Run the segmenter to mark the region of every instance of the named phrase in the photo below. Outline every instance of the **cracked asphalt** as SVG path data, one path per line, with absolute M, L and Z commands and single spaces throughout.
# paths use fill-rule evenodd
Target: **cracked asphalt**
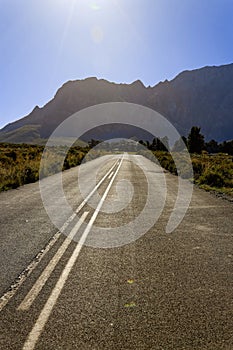
M 142 226 L 151 220 L 164 200 L 165 205 L 157 222 L 144 234 L 134 237 L 134 229 L 125 230 L 126 239 L 130 236 L 135 238 L 129 243 L 109 248 L 95 247 L 100 242 L 104 245 L 109 238 L 97 232 L 92 228 L 48 318 L 35 343 L 30 349 L 45 350 L 93 349 L 100 350 L 108 349 L 203 350 L 233 350 L 233 204 L 197 188 L 193 189 L 192 201 L 182 222 L 171 235 L 165 232 L 166 225 L 173 209 L 177 194 L 177 178 L 141 156 L 126 155 L 108 193 L 103 209 L 111 208 L 110 212 L 100 212 L 95 221 L 97 227 L 114 229 L 132 222 L 143 211 L 148 195 L 148 181 L 151 181 L 154 190 L 149 209 L 145 214 L 144 221 L 139 222 Z M 7 291 L 18 276 L 44 247 L 57 231 L 48 217 L 40 197 L 39 184 L 35 183 L 0 194 L 1 213 L 0 218 L 1 229 L 0 234 L 1 249 L 0 262 L 1 269 L 0 286 L 1 296 Z M 75 238 L 70 244 L 29 309 L 25 311 L 17 309 L 23 300 L 66 238 L 62 233 L 24 282 L 0 312 L 0 348 L 14 350 L 23 349 L 31 331 L 37 322 L 44 306 L 77 246 L 78 241 L 85 230 L 81 227 Z M 83 199 L 77 185 L 77 167 L 64 172 L 63 177 L 64 191 L 71 206 L 76 209 Z M 114 165 L 116 157 L 107 156 L 86 163 L 83 169 L 87 188 L 90 174 L 100 166 L 99 179 Z M 80 213 L 89 212 L 85 220 L 87 225 L 96 210 L 87 204 L 82 209 Z M 107 177 L 98 190 L 101 198 L 111 180 Z M 116 206 L 123 203 L 125 207 L 114 213 L 114 204 L 117 198 Z M 166 181 L 167 196 L 161 184 L 164 176 Z M 56 183 L 56 177 L 44 180 L 51 184 Z M 78 215 L 67 229 L 69 231 L 78 220 Z M 52 184 L 49 188 L 52 196 L 54 188 Z

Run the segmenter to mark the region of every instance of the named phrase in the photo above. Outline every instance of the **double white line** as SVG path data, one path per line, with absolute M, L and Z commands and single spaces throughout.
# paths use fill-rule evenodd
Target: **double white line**
M 0 312 L 14 296 L 20 287 L 30 275 L 45 255 L 53 246 L 57 241 L 60 236 L 60 234 L 64 232 L 71 222 L 75 219 L 76 215 L 81 210 L 91 197 L 97 190 L 106 178 L 110 178 L 114 173 L 113 169 L 119 164 L 120 160 L 118 159 L 104 176 L 89 194 L 83 201 L 75 211 L 66 221 L 58 232 L 54 235 L 50 241 L 46 246 L 43 251 L 38 254 L 36 258 L 36 261 L 34 260 L 27 266 L 25 270 L 21 272 L 17 281 L 14 285 L 13 290 L 7 291 L 0 299 Z M 32 304 L 31 300 L 32 296 L 38 288 L 35 287 L 31 293 L 25 299 L 25 303 L 21 303 L 19 310 L 27 310 L 30 306 Z M 36 293 L 35 298 L 37 294 L 38 295 L 43 286 L 46 281 L 41 276 L 41 286 L 40 291 Z M 47 275 L 51 268 L 52 264 L 47 270 Z M 59 259 L 50 273 L 51 274 L 56 265 L 60 259 Z M 53 263 L 55 263 L 55 259 L 54 257 Z M 85 217 L 80 218 L 85 220 Z M 63 248 L 64 250 L 64 245 Z
M 114 181 L 119 171 L 123 161 L 124 156 L 115 164 L 113 166 L 83 202 L 77 210 L 81 210 L 91 196 L 112 171 L 118 162 L 118 166 L 115 172 L 112 176 L 107 188 L 104 193 L 84 231 L 77 245 L 65 267 L 58 280 L 32 329 L 23 347 L 23 350 L 33 350 L 53 309 L 69 275 L 77 259 L 82 248 L 103 204 Z M 18 310 L 27 310 L 31 305 L 39 293 L 51 274 L 57 264 L 68 247 L 70 243 L 87 216 L 89 212 L 84 212 L 83 214 L 64 242 L 36 282 L 23 301 L 18 308 Z

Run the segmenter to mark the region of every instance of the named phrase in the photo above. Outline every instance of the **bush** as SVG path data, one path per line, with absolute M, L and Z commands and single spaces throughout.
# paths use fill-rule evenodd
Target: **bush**
M 201 185 L 204 189 L 206 184 L 211 190 L 211 188 L 218 189 L 227 193 L 232 193 L 233 185 L 233 157 L 225 154 L 210 155 L 204 152 L 200 155 L 191 155 L 192 164 L 193 168 L 193 179 L 190 173 L 186 155 L 181 153 L 175 155 L 178 160 L 180 176 L 194 181 L 196 184 Z M 167 152 L 154 151 L 154 153 L 163 168 L 167 170 L 173 174 L 177 175 L 177 170 L 175 164 L 171 155 Z
M 203 171 L 205 167 L 204 163 L 199 159 L 192 159 L 192 163 L 194 176 L 194 180 L 197 180 L 203 173 Z
M 200 185 L 204 184 L 208 185 L 212 187 L 216 187 L 220 188 L 224 186 L 225 182 L 224 183 L 224 179 L 221 174 L 218 173 L 210 170 L 211 171 L 204 171 L 206 172 L 202 175 L 200 177 L 198 181 Z
M 38 180 L 41 161 L 44 147 L 40 146 L 23 144 L 12 144 L 0 143 L 0 191 L 16 188 L 24 184 L 34 182 Z M 63 147 L 51 147 L 43 156 L 44 167 L 42 169 L 40 176 L 45 177 L 54 174 L 59 171 L 61 157 L 68 151 Z M 80 164 L 83 158 L 88 151 L 88 148 L 72 147 L 67 154 L 64 165 L 64 169 L 69 169 L 69 168 Z M 45 162 L 49 158 L 49 163 Z

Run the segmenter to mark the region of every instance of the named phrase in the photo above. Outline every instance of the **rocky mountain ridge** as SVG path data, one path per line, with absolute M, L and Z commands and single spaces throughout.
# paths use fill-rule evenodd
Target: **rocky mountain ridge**
M 109 102 L 127 102 L 139 104 L 156 110 L 168 119 L 182 135 L 186 135 L 194 124 L 200 126 L 207 140 L 214 138 L 219 141 L 233 139 L 233 64 L 228 65 L 208 67 L 180 73 L 173 80 L 161 82 L 153 87 L 147 87 L 139 80 L 129 84 L 117 84 L 93 77 L 82 80 L 68 81 L 57 91 L 53 99 L 43 107 L 36 106 L 29 115 L 5 126 L 0 132 L 0 141 L 37 143 L 39 139 L 47 139 L 54 129 L 69 116 L 82 109 L 97 104 Z M 130 137 L 135 136 L 140 139 L 145 136 L 141 130 L 127 128 L 123 125 L 119 125 L 115 128 L 115 136 Z M 86 137 L 107 139 L 109 135 L 109 127 L 94 130 Z M 114 135 L 111 129 L 111 137 Z

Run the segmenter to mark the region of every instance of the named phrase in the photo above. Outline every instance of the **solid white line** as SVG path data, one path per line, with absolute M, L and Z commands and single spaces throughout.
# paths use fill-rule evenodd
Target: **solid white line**
M 114 164 L 100 181 L 96 186 L 83 201 L 72 215 L 68 218 L 59 231 L 55 233 L 55 235 L 51 238 L 49 242 L 44 249 L 43 252 L 39 252 L 38 256 L 27 266 L 19 276 L 17 280 L 13 286 L 15 287 L 9 291 L 6 292 L 0 299 L 0 312 L 4 308 L 13 297 L 16 293 L 20 287 L 33 271 L 35 268 L 59 238 L 61 233 L 63 233 L 68 226 L 74 219 L 75 218 L 77 213 L 81 210 L 90 198 L 95 192 L 106 178 L 112 170 L 119 163 L 118 159 Z
M 108 180 L 109 179 L 113 176 L 114 172 L 113 172 L 108 176 Z
M 124 156 L 123 156 L 119 165 L 105 192 L 93 214 L 88 224 L 75 249 L 65 267 L 57 282 L 50 295 L 39 316 L 24 345 L 22 350 L 33 350 L 37 342 L 52 311 L 63 288 L 71 270 L 74 265 L 85 242 L 87 237 L 98 214 L 100 210 L 116 176 L 117 175 L 123 161 Z
M 41 250 L 25 269 L 21 272 L 17 279 L 15 283 L 11 285 L 11 289 L 4 294 L 0 299 L 0 313 L 3 309 L 14 296 L 18 290 L 25 281 L 31 274 L 42 259 L 54 245 L 57 241 L 58 239 L 61 235 L 62 234 L 58 231 L 49 241 L 43 250 Z
M 72 240 L 72 239 L 77 232 L 89 212 L 85 212 L 80 219 L 76 225 L 72 230 L 49 263 L 29 292 L 18 308 L 18 310 L 23 311 L 28 310 L 38 295 L 50 276 L 56 266 L 65 252 Z M 75 212 L 78 213 L 86 203 L 93 194 L 99 187 L 109 174 L 111 171 L 111 177 L 113 174 L 112 169 L 118 164 L 119 160 L 117 160 L 110 169 L 89 194 L 83 201 L 79 206 Z M 65 229 L 74 218 L 76 214 L 72 214 L 69 218 L 64 224 L 61 229 L 62 233 Z
M 84 212 L 79 220 L 73 228 L 70 233 L 66 238 L 58 250 L 37 280 L 31 289 L 26 296 L 17 309 L 23 311 L 28 310 L 34 301 L 49 278 L 51 274 L 60 260 L 70 244 L 75 235 L 83 223 L 89 212 Z
M 23 301 L 17 309 L 23 311 L 28 310 L 47 281 L 57 264 L 68 247 L 73 237 L 81 225 L 77 228 L 76 226 L 70 233 L 57 252 L 36 282 Z M 60 231 L 63 232 L 66 228 L 73 220 L 78 212 L 83 208 L 86 203 L 90 198 L 96 191 L 100 186 L 109 174 L 109 173 L 113 174 L 112 169 L 118 164 L 119 160 L 117 160 L 105 175 L 99 182 L 95 187 L 83 201 L 76 210 L 76 213 L 72 214 L 68 219 L 63 225 Z M 78 222 L 77 225 L 78 226 L 80 222 Z
M 117 160 L 105 175 L 94 188 L 89 194 L 83 201 L 76 210 L 76 214 L 77 213 L 81 210 L 91 197 L 97 190 L 107 177 L 112 171 L 117 164 L 118 164 L 118 160 Z

